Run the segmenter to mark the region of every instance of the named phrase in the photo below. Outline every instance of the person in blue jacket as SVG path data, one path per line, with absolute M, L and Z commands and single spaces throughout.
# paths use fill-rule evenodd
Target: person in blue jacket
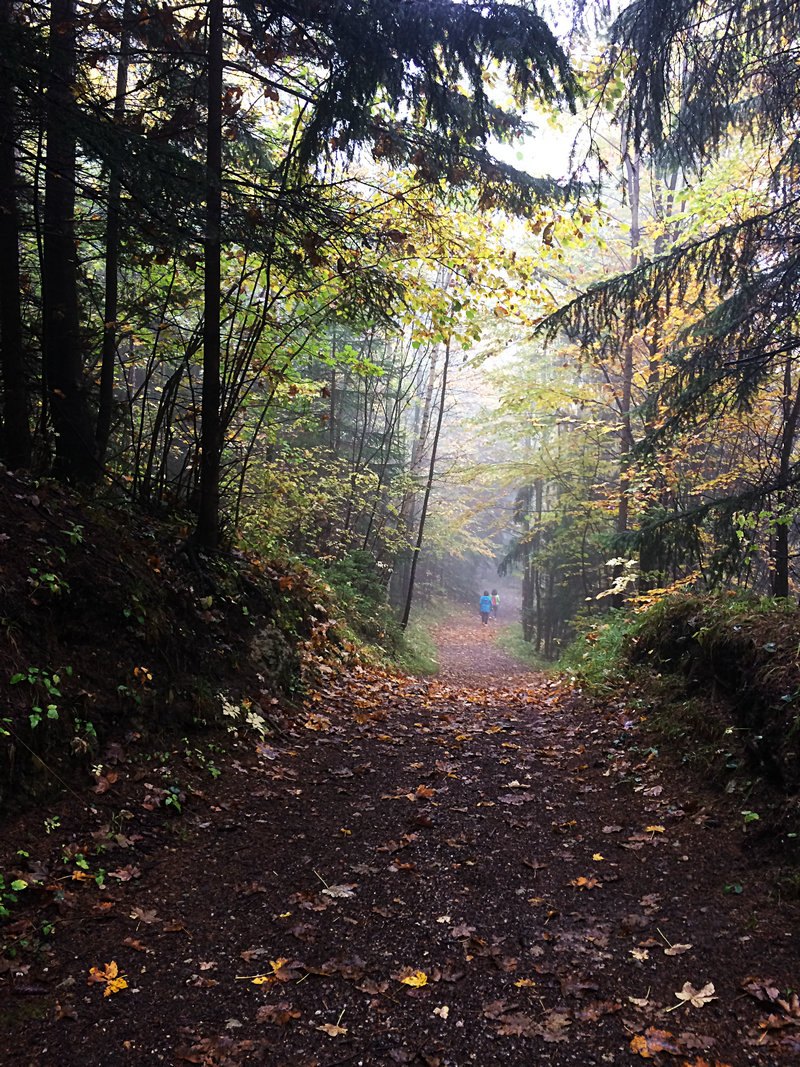
M 479 605 L 482 621 L 485 626 L 488 623 L 492 608 L 492 600 L 488 590 L 485 590 L 479 601 Z

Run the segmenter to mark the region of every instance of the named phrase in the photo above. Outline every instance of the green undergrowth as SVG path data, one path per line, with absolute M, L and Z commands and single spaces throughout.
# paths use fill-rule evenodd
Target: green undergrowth
M 86 498 L 49 482 L 34 483 L 0 469 L 0 515 L 13 552 L 4 552 L 0 609 L 0 810 L 38 802 L 60 789 L 84 785 L 105 765 L 109 744 L 130 733 L 148 737 L 220 728 L 232 706 L 268 726 L 277 706 L 301 702 L 304 693 L 357 656 L 326 582 L 301 561 L 234 549 L 207 555 L 193 548 L 181 518 L 164 519 L 135 513 L 114 501 Z
M 444 608 L 440 605 L 431 604 L 413 611 L 403 637 L 403 641 L 394 658 L 395 665 L 408 674 L 426 676 L 437 675 L 439 669 L 437 648 L 432 633 L 436 625 L 440 625 L 449 615 L 449 608 Z
M 496 645 L 510 656 L 525 664 L 535 670 L 545 671 L 553 669 L 553 664 L 536 651 L 532 644 L 524 639 L 521 623 L 516 622 L 499 629 L 495 641 Z
M 403 645 L 403 635 L 398 620 L 389 605 L 386 589 L 387 576 L 369 552 L 357 548 L 339 560 L 332 561 L 317 569 L 321 576 L 329 584 L 333 599 L 348 627 L 352 632 L 357 642 L 375 650 L 379 658 L 385 656 L 392 657 Z
M 685 763 L 695 766 L 705 779 L 741 801 L 742 810 L 750 812 L 749 801 L 759 790 L 771 791 L 785 829 L 791 823 L 790 844 L 798 830 L 797 798 L 800 786 L 800 611 L 795 603 L 743 594 L 676 594 L 637 612 L 613 611 L 601 619 L 585 619 L 579 635 L 558 665 L 592 696 L 622 704 L 642 722 L 641 731 L 652 745 L 664 747 Z

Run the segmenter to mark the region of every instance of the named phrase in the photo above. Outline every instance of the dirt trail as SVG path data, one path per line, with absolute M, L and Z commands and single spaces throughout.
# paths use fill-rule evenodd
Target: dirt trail
M 508 625 L 502 621 L 491 620 L 486 626 L 477 618 L 466 616 L 450 618 L 437 629 L 434 635 L 438 652 L 440 678 L 452 681 L 468 683 L 473 680 L 482 681 L 486 684 L 531 684 L 531 672 L 527 667 L 504 653 L 495 642 L 499 632 Z
M 686 792 L 686 784 L 663 775 L 657 757 L 626 744 L 626 709 L 587 710 L 555 682 L 527 673 L 497 649 L 478 625 L 454 622 L 439 631 L 442 678 L 424 680 L 356 670 L 315 695 L 279 744 L 229 739 L 213 759 L 223 774 L 214 781 L 202 759 L 179 748 L 154 761 L 132 747 L 118 752 L 117 779 L 85 809 L 66 801 L 56 834 L 43 833 L 41 815 L 10 823 L 1 830 L 3 871 L 31 882 L 5 936 L 40 943 L 36 951 L 19 946 L 0 990 L 0 1063 L 5 1066 L 182 1063 L 331 1067 L 342 1064 L 478 1065 L 667 1063 L 692 1066 L 796 1063 L 800 1048 L 796 912 L 775 906 L 756 860 L 741 853 L 742 829 Z M 180 815 L 151 802 L 165 783 L 177 783 L 185 797 Z M 114 990 L 113 962 L 128 984 Z M 41 921 L 55 924 L 51 938 L 42 938 Z M 76 846 L 88 867 L 75 865 Z

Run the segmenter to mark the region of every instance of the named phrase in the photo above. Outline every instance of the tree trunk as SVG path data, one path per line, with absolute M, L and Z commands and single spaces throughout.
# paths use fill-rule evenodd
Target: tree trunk
M 198 519 L 195 538 L 200 546 L 213 550 L 219 545 L 219 509 L 221 454 L 221 421 L 220 414 L 221 380 L 221 231 L 223 31 L 223 0 L 209 0 L 207 133 L 206 160 L 206 214 L 204 252 L 204 297 L 202 419 Z
M 106 454 L 111 427 L 115 370 L 117 356 L 118 280 L 120 240 L 120 201 L 121 197 L 120 162 L 115 158 L 110 165 L 106 233 L 104 312 L 99 404 L 95 436 L 98 461 L 102 466 Z M 132 0 L 125 0 L 120 39 L 120 52 L 117 67 L 113 116 L 115 124 L 121 125 L 125 113 L 128 73 L 130 59 Z
M 777 517 L 775 553 L 775 569 L 773 577 L 773 596 L 785 598 L 790 594 L 790 579 L 789 510 L 787 497 L 793 447 L 800 413 L 800 381 L 794 390 L 792 384 L 792 361 L 787 358 L 784 370 L 784 385 L 782 402 L 783 418 L 779 473 L 779 482 L 780 488 L 777 494 Z
M 11 469 L 29 466 L 31 455 L 31 436 L 29 418 L 29 400 L 24 364 L 19 267 L 19 217 L 17 201 L 16 146 L 16 112 L 12 64 L 15 51 L 12 47 L 13 29 L 13 0 L 0 0 L 0 264 L 0 369 L 2 373 L 3 402 L 0 429 L 0 454 Z
M 633 367 L 633 313 L 631 309 L 629 322 L 622 341 L 623 366 L 619 409 L 621 421 L 620 430 L 620 479 L 618 503 L 615 527 L 618 534 L 625 534 L 629 525 L 630 499 L 630 484 L 629 467 L 633 441 L 631 414 Z M 631 160 L 626 154 L 625 159 L 627 190 L 631 217 L 630 240 L 632 269 L 637 265 L 639 257 L 640 231 L 639 213 L 640 173 L 640 159 Z M 623 594 L 617 592 L 612 599 L 614 606 L 620 606 L 624 598 Z M 615 579 L 621 576 L 623 567 L 617 566 L 614 571 Z
M 68 481 L 88 482 L 96 477 L 89 412 L 85 388 L 79 328 L 78 263 L 74 225 L 76 153 L 74 107 L 75 53 L 76 45 L 75 0 L 50 0 L 49 81 L 46 98 L 46 144 L 45 203 L 43 217 L 42 299 L 43 359 L 46 387 L 56 439 L 54 473 Z
M 408 624 L 413 597 L 413 593 L 418 562 L 423 540 L 424 529 L 435 470 L 436 457 L 444 412 L 450 352 L 450 339 L 448 338 L 445 347 L 439 410 L 436 427 L 431 447 L 431 454 L 427 482 L 419 522 L 417 539 L 411 564 L 405 607 L 400 627 L 405 630 Z

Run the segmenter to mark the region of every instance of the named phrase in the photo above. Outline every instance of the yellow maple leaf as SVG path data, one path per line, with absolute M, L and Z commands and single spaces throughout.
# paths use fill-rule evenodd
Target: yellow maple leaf
M 121 975 L 108 982 L 104 991 L 104 998 L 123 989 L 128 987 L 128 984 L 124 976 Z
M 592 857 L 594 861 L 601 861 L 605 858 L 600 852 L 593 854 L 593 857 Z
M 581 876 L 572 880 L 568 884 L 580 890 L 589 890 L 603 885 L 593 876 L 588 878 Z
M 418 970 L 398 979 L 404 984 L 414 987 L 421 987 L 427 985 L 428 977 L 423 971 Z
M 658 825 L 651 825 L 646 827 L 646 832 L 655 834 L 656 833 L 664 833 L 666 829 L 662 826 Z
M 104 996 L 108 996 L 121 990 L 129 986 L 124 976 L 119 973 L 118 965 L 115 961 L 111 961 L 101 969 L 93 966 L 90 970 L 88 979 L 89 983 L 105 983 Z

